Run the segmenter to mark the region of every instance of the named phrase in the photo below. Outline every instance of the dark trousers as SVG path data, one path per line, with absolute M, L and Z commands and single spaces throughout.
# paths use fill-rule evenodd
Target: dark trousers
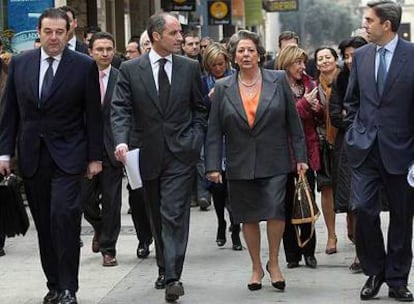
M 297 238 L 294 226 L 291 222 L 295 187 L 295 181 L 298 175 L 294 173 L 290 173 L 287 180 L 286 187 L 285 210 L 286 214 L 285 229 L 283 237 L 284 250 L 287 262 L 299 262 L 303 256 L 312 256 L 315 254 L 316 238 L 316 230 L 309 242 L 301 249 L 298 245 Z M 306 174 L 312 194 L 315 198 L 315 175 L 313 170 L 309 169 Z M 301 236 L 302 243 L 307 239 L 311 232 L 311 224 L 300 224 Z
M 151 227 L 146 208 L 145 199 L 145 193 L 143 187 L 137 189 L 131 190 L 128 184 L 129 198 L 129 203 L 131 210 L 131 214 L 134 225 L 139 242 L 149 244 L 152 239 Z
M 5 234 L 1 233 L 0 234 L 0 249 L 4 248 L 5 242 L 5 238 L 6 238 Z
M 226 206 L 228 211 L 231 224 L 232 235 L 238 235 L 240 231 L 240 224 L 234 224 L 232 213 L 229 207 L 228 200 L 227 179 L 224 171 L 222 174 L 222 184 L 212 183 L 209 189 L 212 195 L 215 210 L 219 227 L 222 227 L 226 225 L 225 218 L 225 213 Z
M 78 289 L 78 278 L 80 249 L 79 242 L 81 227 L 81 216 L 82 212 L 79 197 L 81 175 L 69 175 L 58 169 L 51 157 L 45 145 L 42 143 L 40 148 L 39 165 L 38 169 L 34 176 L 29 178 L 24 178 L 26 193 L 29 205 L 38 234 L 39 248 L 42 267 L 47 279 L 47 285 L 50 290 L 61 290 L 68 289 L 75 293 Z
M 211 196 L 207 188 L 207 183 L 205 175 L 205 169 L 204 150 L 204 146 L 200 154 L 200 158 L 196 165 L 194 172 L 195 176 L 194 177 L 193 191 L 192 196 L 192 200 L 197 201 L 197 203 L 201 199 L 205 199 L 209 202 L 211 202 Z
M 150 221 L 153 234 L 155 241 L 157 265 L 159 269 L 159 273 L 164 273 L 166 283 L 180 279 L 182 271 L 187 246 L 189 230 L 190 207 L 191 193 L 194 176 L 194 166 L 190 166 L 181 162 L 177 159 L 166 148 L 165 151 L 162 166 L 162 172 L 158 178 L 151 180 L 143 180 L 144 187 L 147 198 L 147 203 Z
M 412 229 L 413 207 L 413 189 L 409 187 L 405 175 L 395 175 L 387 173 L 382 161 L 377 143 L 375 143 L 371 151 L 361 166 L 352 170 L 352 180 L 351 185 L 353 202 L 357 212 L 356 235 L 356 247 L 358 256 L 365 274 L 370 276 L 384 273 L 388 286 L 393 287 L 406 286 L 412 261 Z M 388 230 L 388 240 L 387 249 L 385 249 L 383 235 L 381 229 L 380 214 L 382 207 L 380 193 L 383 186 L 389 205 L 390 218 Z
M 95 231 L 99 236 L 99 246 L 102 254 L 116 255 L 116 244 L 119 236 L 121 224 L 121 216 L 120 216 L 122 197 L 122 167 L 116 167 L 112 165 L 107 155 L 104 152 L 103 164 L 103 171 L 91 179 L 83 178 L 81 184 L 81 201 L 85 219 L 92 225 Z

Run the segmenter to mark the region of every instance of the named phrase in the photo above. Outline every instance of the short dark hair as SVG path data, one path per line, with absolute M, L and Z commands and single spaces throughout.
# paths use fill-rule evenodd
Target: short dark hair
M 90 26 L 86 27 L 86 28 L 84 32 L 84 38 L 88 37 L 87 36 L 87 34 L 93 34 L 98 32 L 102 32 L 101 28 L 98 26 Z
M 162 12 L 155 14 L 150 17 L 147 27 L 147 31 L 149 38 L 152 44 L 154 42 L 152 37 L 154 32 L 156 32 L 160 34 L 163 32 L 166 22 L 166 17 L 169 16 L 176 18 L 176 16 L 170 13 L 165 12 Z
M 183 39 L 182 44 L 185 44 L 186 38 L 189 37 L 195 37 L 200 38 L 200 42 L 201 40 L 201 39 L 198 33 L 194 30 L 192 30 L 185 32 L 183 35 Z
M 278 38 L 278 42 L 279 48 L 281 47 L 281 43 L 283 40 L 287 40 L 294 39 L 296 40 L 297 44 L 299 44 L 299 37 L 295 32 L 291 31 L 285 31 L 281 32 Z
M 38 29 L 41 29 L 41 27 L 43 19 L 47 18 L 56 19 L 62 19 L 66 21 L 66 30 L 69 31 L 70 25 L 69 17 L 65 14 L 67 13 L 61 9 L 57 8 L 49 8 L 44 11 L 43 11 L 38 20 Z
M 113 37 L 112 34 L 111 34 L 107 32 L 96 32 L 98 33 L 94 33 L 89 41 L 89 49 L 93 49 L 94 42 L 97 40 L 102 39 L 106 39 L 112 41 L 113 45 L 115 45 L 115 42 Z
M 339 43 L 338 48 L 340 51 L 342 57 L 344 57 L 345 49 L 349 47 L 356 49 L 368 43 L 363 37 L 359 36 L 353 36 L 355 37 L 351 37 L 344 40 Z
M 260 36 L 256 33 L 246 30 L 240 30 L 231 37 L 228 46 L 229 53 L 232 61 L 234 64 L 234 60 L 237 48 L 238 45 L 241 40 L 250 40 L 255 44 L 260 60 L 259 65 L 260 65 L 264 62 L 265 58 L 266 51 L 261 41 Z M 234 66 L 238 69 L 237 65 Z
M 322 46 L 322 47 L 317 48 L 314 53 L 314 59 L 316 64 L 317 60 L 317 55 L 319 51 L 324 50 L 329 50 L 332 55 L 335 59 L 335 60 L 339 60 L 337 59 L 339 58 L 337 52 L 331 47 Z
M 138 48 L 140 45 L 140 35 L 132 35 L 128 41 L 128 44 L 133 42 L 137 43 Z
M 374 1 L 369 1 L 367 4 L 368 7 L 374 10 L 374 11 L 379 18 L 382 24 L 383 23 L 388 20 L 391 24 L 391 28 L 394 33 L 398 31 L 401 21 L 402 10 L 401 6 L 397 3 L 393 1 L 387 0 L 376 0 Z
M 66 5 L 64 6 L 59 7 L 59 9 L 63 10 L 65 13 L 70 12 L 72 15 L 74 20 L 75 18 L 76 20 L 76 15 L 74 9 L 71 7 Z

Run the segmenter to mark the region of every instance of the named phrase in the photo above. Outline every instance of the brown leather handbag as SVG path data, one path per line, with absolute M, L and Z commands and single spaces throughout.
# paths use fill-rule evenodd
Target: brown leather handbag
M 310 187 L 304 172 L 301 172 L 298 179 L 296 183 L 293 204 L 291 221 L 294 226 L 296 233 L 298 245 L 301 249 L 309 242 L 313 235 L 315 231 L 315 224 L 320 214 L 320 212 L 316 203 L 314 197 L 311 193 Z M 304 241 L 301 240 L 301 231 L 300 224 L 310 224 L 312 225 L 310 234 L 308 238 Z

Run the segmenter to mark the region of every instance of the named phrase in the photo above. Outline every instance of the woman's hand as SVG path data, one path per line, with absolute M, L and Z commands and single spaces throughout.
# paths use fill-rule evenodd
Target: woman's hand
M 304 175 L 309 168 L 307 164 L 305 163 L 297 163 L 297 173 L 299 176 L 302 172 Z
M 221 185 L 222 181 L 222 176 L 220 172 L 218 171 L 213 171 L 215 172 L 210 172 L 206 174 L 208 180 L 214 183 L 220 183 Z
M 305 92 L 304 97 L 311 107 L 311 108 L 313 111 L 317 111 L 319 108 L 319 102 L 317 98 L 318 90 L 318 89 L 316 86 L 312 91 L 308 92 Z

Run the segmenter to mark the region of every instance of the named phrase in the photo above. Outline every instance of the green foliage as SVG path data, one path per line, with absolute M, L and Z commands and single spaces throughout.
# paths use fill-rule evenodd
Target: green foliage
M 296 32 L 300 37 L 300 42 L 301 46 L 307 49 L 315 49 L 323 45 L 331 45 L 335 46 L 342 40 L 350 36 L 353 30 L 360 26 L 361 18 L 355 9 L 341 5 L 334 1 L 330 0 L 299 0 L 299 11 L 282 13 L 280 15 L 280 21 L 282 26 L 281 30 L 291 30 Z

